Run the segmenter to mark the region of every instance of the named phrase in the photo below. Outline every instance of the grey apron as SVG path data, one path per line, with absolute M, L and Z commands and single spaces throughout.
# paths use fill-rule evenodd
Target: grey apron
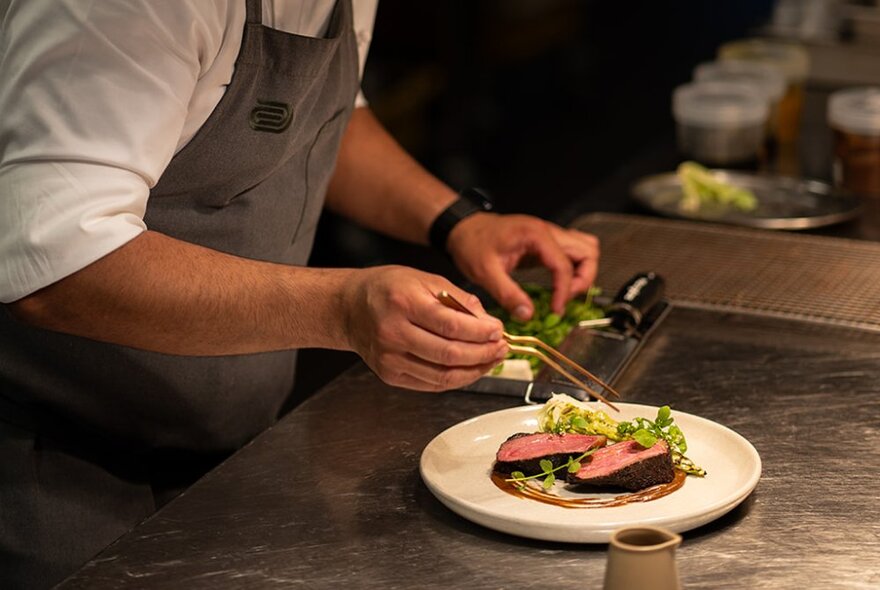
M 219 357 L 188 357 L 157 354 L 33 328 L 17 323 L 5 307 L 0 312 L 0 579 L 3 587 L 39 587 L 58 580 L 156 509 L 165 491 L 185 485 L 275 421 L 293 386 L 295 351 Z M 262 27 L 260 0 L 247 0 L 247 21 L 232 81 L 214 112 L 192 140 L 174 157 L 150 195 L 145 218 L 148 228 L 189 242 L 244 257 L 292 265 L 306 264 L 329 179 L 358 88 L 357 50 L 351 22 L 351 0 L 337 0 L 325 38 L 311 38 Z

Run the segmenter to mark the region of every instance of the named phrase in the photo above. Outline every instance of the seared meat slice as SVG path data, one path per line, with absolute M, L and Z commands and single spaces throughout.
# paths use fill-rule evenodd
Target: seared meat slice
M 659 440 L 650 448 L 643 447 L 634 440 L 627 440 L 600 449 L 581 462 L 581 469 L 566 476 L 570 484 L 587 484 L 595 486 L 613 486 L 635 491 L 659 484 L 671 482 L 675 476 L 670 451 L 665 441 Z
M 566 463 L 569 457 L 577 457 L 592 448 L 604 445 L 606 441 L 606 437 L 599 435 L 567 434 L 535 433 L 518 433 L 508 438 L 500 447 L 496 454 L 495 470 L 501 473 L 510 473 L 514 471 L 520 471 L 527 475 L 541 473 L 540 460 L 545 459 L 550 460 L 555 468 Z

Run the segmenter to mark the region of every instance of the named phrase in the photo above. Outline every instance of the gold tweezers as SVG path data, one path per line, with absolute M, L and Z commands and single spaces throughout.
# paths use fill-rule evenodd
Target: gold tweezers
M 546 344 L 537 338 L 530 336 L 516 336 L 502 331 L 503 338 L 508 342 L 511 352 L 535 356 L 590 394 L 616 411 L 620 410 L 583 381 L 573 375 L 561 365 L 564 364 L 588 378 L 619 399 L 621 395 L 607 384 L 590 372 L 554 348 Z M 477 317 L 468 309 L 447 291 L 441 291 L 435 296 L 442 304 L 450 308 Z

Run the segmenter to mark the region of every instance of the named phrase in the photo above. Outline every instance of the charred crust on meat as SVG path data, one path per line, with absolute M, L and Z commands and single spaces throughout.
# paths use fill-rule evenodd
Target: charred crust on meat
M 671 482 L 674 478 L 674 469 L 670 451 L 664 442 L 658 442 L 654 447 L 637 451 L 628 457 L 626 461 L 616 468 L 613 456 L 610 452 L 615 445 L 608 446 L 609 453 L 603 454 L 597 453 L 585 461 L 582 468 L 576 473 L 569 473 L 566 478 L 569 483 L 577 486 L 602 487 L 614 487 L 634 491 L 660 484 Z M 626 441 L 617 445 L 630 445 L 633 449 L 638 444 L 633 441 Z M 654 448 L 661 444 L 663 448 Z M 605 457 L 612 457 L 606 461 Z M 604 460 L 608 465 L 603 465 Z

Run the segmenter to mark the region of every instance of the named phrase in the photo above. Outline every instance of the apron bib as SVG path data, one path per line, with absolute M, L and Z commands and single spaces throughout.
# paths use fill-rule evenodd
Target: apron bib
M 165 469 L 189 481 L 273 423 L 292 389 L 296 351 L 214 357 L 184 357 L 148 352 L 33 328 L 14 321 L 6 308 L 0 312 L 0 579 L 27 584 L 56 581 L 156 509 L 156 489 L 175 484 L 174 477 L 162 478 Z M 304 265 L 308 259 L 327 187 L 358 88 L 357 49 L 351 22 L 351 0 L 337 0 L 325 38 L 310 38 L 263 27 L 260 0 L 247 0 L 247 21 L 232 80 L 220 102 L 197 134 L 173 159 L 150 194 L 145 219 L 148 228 L 182 240 L 243 257 L 291 265 Z

